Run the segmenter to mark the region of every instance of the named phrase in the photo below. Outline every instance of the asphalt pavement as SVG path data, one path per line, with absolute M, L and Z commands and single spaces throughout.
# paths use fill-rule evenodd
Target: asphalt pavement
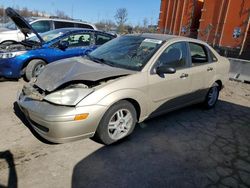
M 104 146 L 89 139 L 63 144 L 50 144 L 36 135 L 20 112 L 15 102 L 17 92 L 25 82 L 21 80 L 18 81 L 8 81 L 0 82 L 0 187 L 39 187 L 43 188 L 50 187 L 100 187 L 104 188 L 121 187 L 188 187 L 192 188 L 211 187 L 250 187 L 250 84 L 231 81 L 227 82 L 215 109 L 205 110 L 199 105 L 194 105 L 144 122 L 136 127 L 132 135 L 126 139 L 110 146 Z

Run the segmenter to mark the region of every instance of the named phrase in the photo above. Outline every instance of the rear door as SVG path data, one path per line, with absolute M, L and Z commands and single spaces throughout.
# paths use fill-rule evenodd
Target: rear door
M 191 42 L 189 42 L 189 52 L 192 69 L 191 68 L 192 84 L 192 92 L 194 93 L 193 97 L 198 100 L 202 100 L 205 96 L 207 92 L 207 90 L 213 83 L 214 78 L 216 71 L 216 63 L 213 62 L 217 61 L 216 57 L 212 58 L 210 54 L 211 53 L 209 49 L 205 45 L 197 43 Z

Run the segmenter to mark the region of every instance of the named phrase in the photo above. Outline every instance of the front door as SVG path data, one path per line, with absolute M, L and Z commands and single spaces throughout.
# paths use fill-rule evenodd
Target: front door
M 53 61 L 65 58 L 69 58 L 72 57 L 85 55 L 85 51 L 87 50 L 91 50 L 93 45 L 92 40 L 93 42 L 93 38 L 92 33 L 74 33 L 60 40 L 61 41 L 65 41 L 69 43 L 68 48 L 67 48 L 64 50 L 60 49 L 57 45 L 54 49 L 55 51 L 52 57 L 54 58 Z
M 148 81 L 149 85 L 148 91 L 152 101 L 151 109 L 152 109 L 154 115 L 177 108 L 189 102 L 188 98 L 191 91 L 191 81 L 190 76 L 191 70 L 190 70 L 187 52 L 187 42 L 177 42 L 167 47 L 164 51 L 160 56 L 156 62 L 154 68 L 155 69 L 160 66 L 164 65 L 176 69 L 176 72 L 172 74 L 168 74 L 160 75 L 156 73 L 150 73 Z

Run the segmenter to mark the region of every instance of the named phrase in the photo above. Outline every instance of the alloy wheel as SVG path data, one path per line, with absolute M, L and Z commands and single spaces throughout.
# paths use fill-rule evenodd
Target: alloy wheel
M 36 77 L 41 73 L 45 66 L 46 65 L 40 64 L 39 64 L 35 67 L 34 71 L 34 75 L 32 76 Z
M 111 139 L 112 138 L 114 140 L 118 140 L 127 135 L 131 128 L 133 123 L 133 119 L 132 115 L 130 111 L 126 109 L 120 109 L 114 113 L 110 120 L 108 124 L 108 133 Z

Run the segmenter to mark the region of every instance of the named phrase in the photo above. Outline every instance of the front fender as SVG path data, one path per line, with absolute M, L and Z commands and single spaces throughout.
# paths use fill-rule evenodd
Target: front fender
M 122 89 L 124 90 L 119 90 L 111 93 L 107 95 L 98 102 L 99 105 L 107 106 L 109 107 L 121 100 L 127 99 L 131 99 L 136 101 L 139 104 L 141 112 L 140 113 L 139 122 L 143 121 L 147 116 L 149 107 L 148 106 L 148 102 L 146 101 L 149 101 L 148 96 L 143 92 L 139 90 L 133 89 Z

